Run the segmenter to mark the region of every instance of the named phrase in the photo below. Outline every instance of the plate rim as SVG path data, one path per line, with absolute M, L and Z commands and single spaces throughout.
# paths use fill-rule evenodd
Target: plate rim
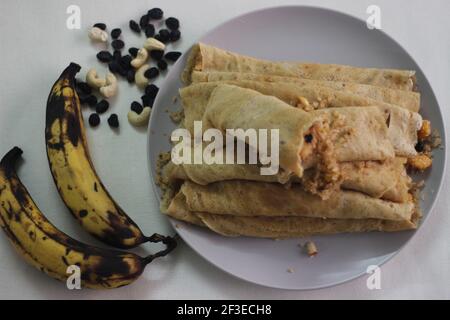
M 423 227 L 428 220 L 430 215 L 434 213 L 436 204 L 440 196 L 444 180 L 447 170 L 447 142 L 446 127 L 439 101 L 424 71 L 411 55 L 397 40 L 382 29 L 378 30 L 384 36 L 388 38 L 401 48 L 410 59 L 417 65 L 424 76 L 430 88 L 430 93 L 437 103 L 438 109 L 443 131 L 440 135 L 442 140 L 442 147 L 444 148 L 442 178 L 439 183 L 434 199 L 426 215 L 422 217 L 420 225 L 416 230 L 412 230 L 413 234 L 395 251 L 382 258 L 376 265 L 380 267 L 389 261 L 401 251 L 416 235 Z M 218 264 L 209 259 L 187 241 L 183 235 L 184 231 L 176 227 L 179 221 L 170 217 L 166 216 L 160 211 L 160 215 L 165 216 L 169 221 L 175 231 L 192 250 L 206 261 L 220 270 L 238 279 L 264 287 L 290 291 L 309 291 L 323 289 L 338 286 L 360 278 L 367 273 L 364 271 L 355 274 L 345 279 L 339 280 L 323 285 L 311 286 L 300 288 L 290 288 L 263 283 L 253 280 L 247 279 L 239 275 L 233 273 L 223 268 Z M 350 19 L 360 22 L 365 22 L 358 17 L 348 13 L 326 7 L 306 5 L 285 5 L 277 6 L 275 5 L 252 10 L 242 13 L 222 22 L 200 36 L 192 43 L 194 44 L 221 28 L 225 25 L 239 19 L 245 18 L 245 16 L 256 14 L 267 11 L 292 8 L 299 9 L 309 9 L 322 11 L 333 14 L 338 14 Z M 154 114 L 152 111 L 147 129 L 147 165 L 151 180 L 152 188 L 159 206 L 161 202 L 156 181 L 151 164 L 150 154 L 151 128 L 154 121 Z M 157 95 L 153 105 L 158 105 L 161 95 Z M 187 51 L 182 54 L 183 57 L 191 51 L 192 44 Z M 183 63 L 183 59 L 179 59 L 173 66 Z M 161 85 L 164 85 L 165 79 Z

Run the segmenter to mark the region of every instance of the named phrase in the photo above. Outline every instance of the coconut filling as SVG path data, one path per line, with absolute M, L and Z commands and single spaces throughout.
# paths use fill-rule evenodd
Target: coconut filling
M 315 123 L 304 135 L 304 142 L 299 154 L 301 163 L 304 169 L 311 169 L 301 178 L 303 187 L 308 192 L 319 195 L 323 199 L 328 199 L 333 192 L 340 188 L 340 185 L 343 179 L 335 154 L 333 145 L 330 138 L 330 128 L 328 122 Z

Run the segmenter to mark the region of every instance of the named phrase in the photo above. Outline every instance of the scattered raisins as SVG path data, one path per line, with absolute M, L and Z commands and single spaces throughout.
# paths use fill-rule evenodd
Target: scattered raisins
M 133 83 L 135 80 L 135 70 L 133 69 L 129 69 L 126 76 L 127 80 L 129 83 Z
M 169 30 L 178 30 L 179 28 L 179 20 L 173 17 L 170 17 L 165 20 L 165 23 Z
M 99 51 L 96 56 L 99 61 L 106 63 L 111 62 L 113 58 L 113 55 L 108 51 Z
M 145 95 L 146 95 L 153 99 L 155 98 L 159 90 L 159 88 L 154 84 L 150 84 L 146 86 L 145 91 Z
M 118 128 L 119 126 L 119 122 L 117 114 L 111 114 L 107 121 L 110 126 L 110 127 L 114 128 Z
M 122 32 L 123 31 L 119 28 L 116 28 L 112 30 L 111 32 L 111 36 L 114 40 L 115 39 L 119 38 Z
M 117 40 L 113 40 L 111 44 L 114 49 L 117 50 L 121 50 L 124 46 L 124 41 L 123 41 L 119 39 L 115 39 Z
M 137 101 L 133 101 L 131 104 L 130 109 L 138 114 L 140 114 L 141 113 L 143 109 L 142 105 L 138 102 Z
M 151 50 L 150 53 L 151 58 L 157 61 L 161 60 L 164 54 L 164 51 L 162 50 Z
M 179 40 L 181 36 L 181 34 L 179 30 L 173 30 L 170 32 L 169 39 L 170 41 L 174 42 Z
M 180 56 L 181 56 L 181 52 L 176 51 L 173 51 L 166 53 L 164 57 L 166 59 L 173 62 L 177 61 Z
M 95 108 L 96 112 L 96 113 L 100 114 L 104 113 L 108 110 L 109 106 L 109 102 L 105 100 L 102 100 L 97 103 Z
M 139 25 L 136 21 L 132 20 L 130 20 L 129 25 L 130 29 L 133 31 L 137 33 L 140 33 L 141 31 L 141 29 Z
M 153 24 L 149 24 L 145 27 L 144 31 L 147 38 L 153 37 L 155 33 L 155 28 Z
M 142 105 L 145 107 L 152 107 L 154 102 L 154 98 L 151 97 L 147 95 L 143 95 L 141 98 L 142 102 Z
M 157 68 L 153 67 L 151 68 L 146 71 L 145 70 L 144 76 L 149 79 L 151 79 L 156 78 L 159 74 L 159 70 Z
M 135 47 L 130 47 L 128 51 L 129 53 L 132 57 L 136 57 L 138 53 L 139 49 Z
M 95 127 L 99 125 L 100 123 L 100 118 L 98 114 L 94 113 L 92 113 L 89 117 L 88 121 L 89 121 L 90 126 Z
M 169 41 L 170 39 L 170 31 L 167 29 L 163 29 L 159 30 L 159 33 L 158 33 L 161 38 L 163 43 L 165 43 Z
M 157 63 L 158 68 L 162 71 L 166 70 L 168 66 L 166 61 L 164 60 L 159 60 Z
M 149 10 L 147 14 L 152 19 L 161 19 L 163 16 L 163 11 L 159 8 L 153 8 Z
M 120 50 L 114 50 L 113 55 L 113 59 L 115 62 L 119 62 L 121 58 L 122 57 L 121 52 Z
M 92 26 L 95 27 L 96 27 L 102 30 L 106 30 L 107 27 L 105 23 L 97 23 Z
M 142 16 L 141 17 L 139 23 L 140 26 L 143 30 L 149 23 L 150 17 L 146 14 Z

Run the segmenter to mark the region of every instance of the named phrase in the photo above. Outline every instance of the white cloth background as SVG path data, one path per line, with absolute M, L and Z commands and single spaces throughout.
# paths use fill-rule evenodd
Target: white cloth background
M 448 108 L 450 101 L 450 36 L 449 1 L 443 0 L 350 1 L 218 0 L 156 0 L 152 1 L 86 0 L 42 0 L 38 1 L 2 0 L 0 4 L 0 74 L 2 82 L 0 86 L 0 155 L 15 144 L 24 148 L 24 162 L 20 170 L 20 175 L 38 205 L 56 225 L 71 235 L 88 242 L 98 244 L 78 227 L 69 215 L 57 193 L 48 168 L 43 137 L 45 104 L 50 87 L 62 69 L 72 60 L 84 66 L 83 75 L 88 66 L 95 66 L 104 71 L 96 61 L 95 54 L 100 50 L 89 43 L 86 33 L 87 28 L 95 22 L 104 21 L 111 27 L 121 27 L 126 45 L 138 46 L 142 42 L 128 30 L 128 19 L 137 18 L 150 7 L 160 6 L 168 16 L 178 17 L 181 22 L 182 39 L 176 47 L 183 52 L 200 36 L 215 26 L 237 15 L 260 8 L 288 4 L 306 4 L 332 8 L 365 19 L 367 5 L 378 4 L 382 11 L 382 28 L 402 45 L 416 60 L 430 80 L 446 119 L 450 120 Z M 447 172 L 446 181 L 434 211 L 426 224 L 422 226 L 412 241 L 395 257 L 382 267 L 382 290 L 367 290 L 365 277 L 331 288 L 313 291 L 283 291 L 253 285 L 237 279 L 212 266 L 184 244 L 168 259 L 155 261 L 134 285 L 111 291 L 71 291 L 25 264 L 12 250 L 4 235 L 0 234 L 0 298 L 64 298 L 103 299 L 112 298 L 167 299 L 171 298 L 304 299 L 316 298 L 320 299 L 345 298 L 359 299 L 402 298 L 450 298 L 450 230 L 449 203 L 450 185 Z M 107 116 L 102 116 L 102 125 L 96 130 L 87 130 L 92 156 L 100 175 L 116 199 L 148 233 L 154 232 L 169 233 L 170 229 L 164 218 L 160 216 L 157 203 L 150 184 L 146 160 L 146 135 L 144 131 L 136 130 L 127 123 L 126 115 L 131 101 L 140 99 L 138 90 L 121 82 L 121 92 L 112 104 L 111 111 L 118 113 L 121 124 L 119 135 L 112 132 L 106 122 Z M 65 27 L 66 9 L 69 4 L 79 4 L 82 15 L 82 31 L 70 31 Z

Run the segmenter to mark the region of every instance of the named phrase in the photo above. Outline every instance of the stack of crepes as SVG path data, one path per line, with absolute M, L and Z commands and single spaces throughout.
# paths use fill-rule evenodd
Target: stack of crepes
M 202 121 L 203 129 L 216 128 L 223 132 L 227 129 L 279 129 L 280 147 L 280 171 L 275 175 L 261 175 L 260 164 L 186 164 L 176 165 L 170 161 L 160 171 L 166 194 L 162 202 L 162 211 L 171 217 L 208 228 L 222 235 L 283 238 L 347 232 L 398 231 L 416 228 L 420 219 L 419 209 L 412 192 L 413 184 L 406 170 L 406 162 L 417 155 L 415 148 L 423 121 L 419 114 L 420 94 L 414 91 L 415 85 L 414 71 L 352 67 L 340 65 L 275 62 L 245 56 L 200 43 L 194 46 L 182 76 L 185 85 L 180 91 L 184 115 L 181 126 L 193 132 L 194 121 Z

